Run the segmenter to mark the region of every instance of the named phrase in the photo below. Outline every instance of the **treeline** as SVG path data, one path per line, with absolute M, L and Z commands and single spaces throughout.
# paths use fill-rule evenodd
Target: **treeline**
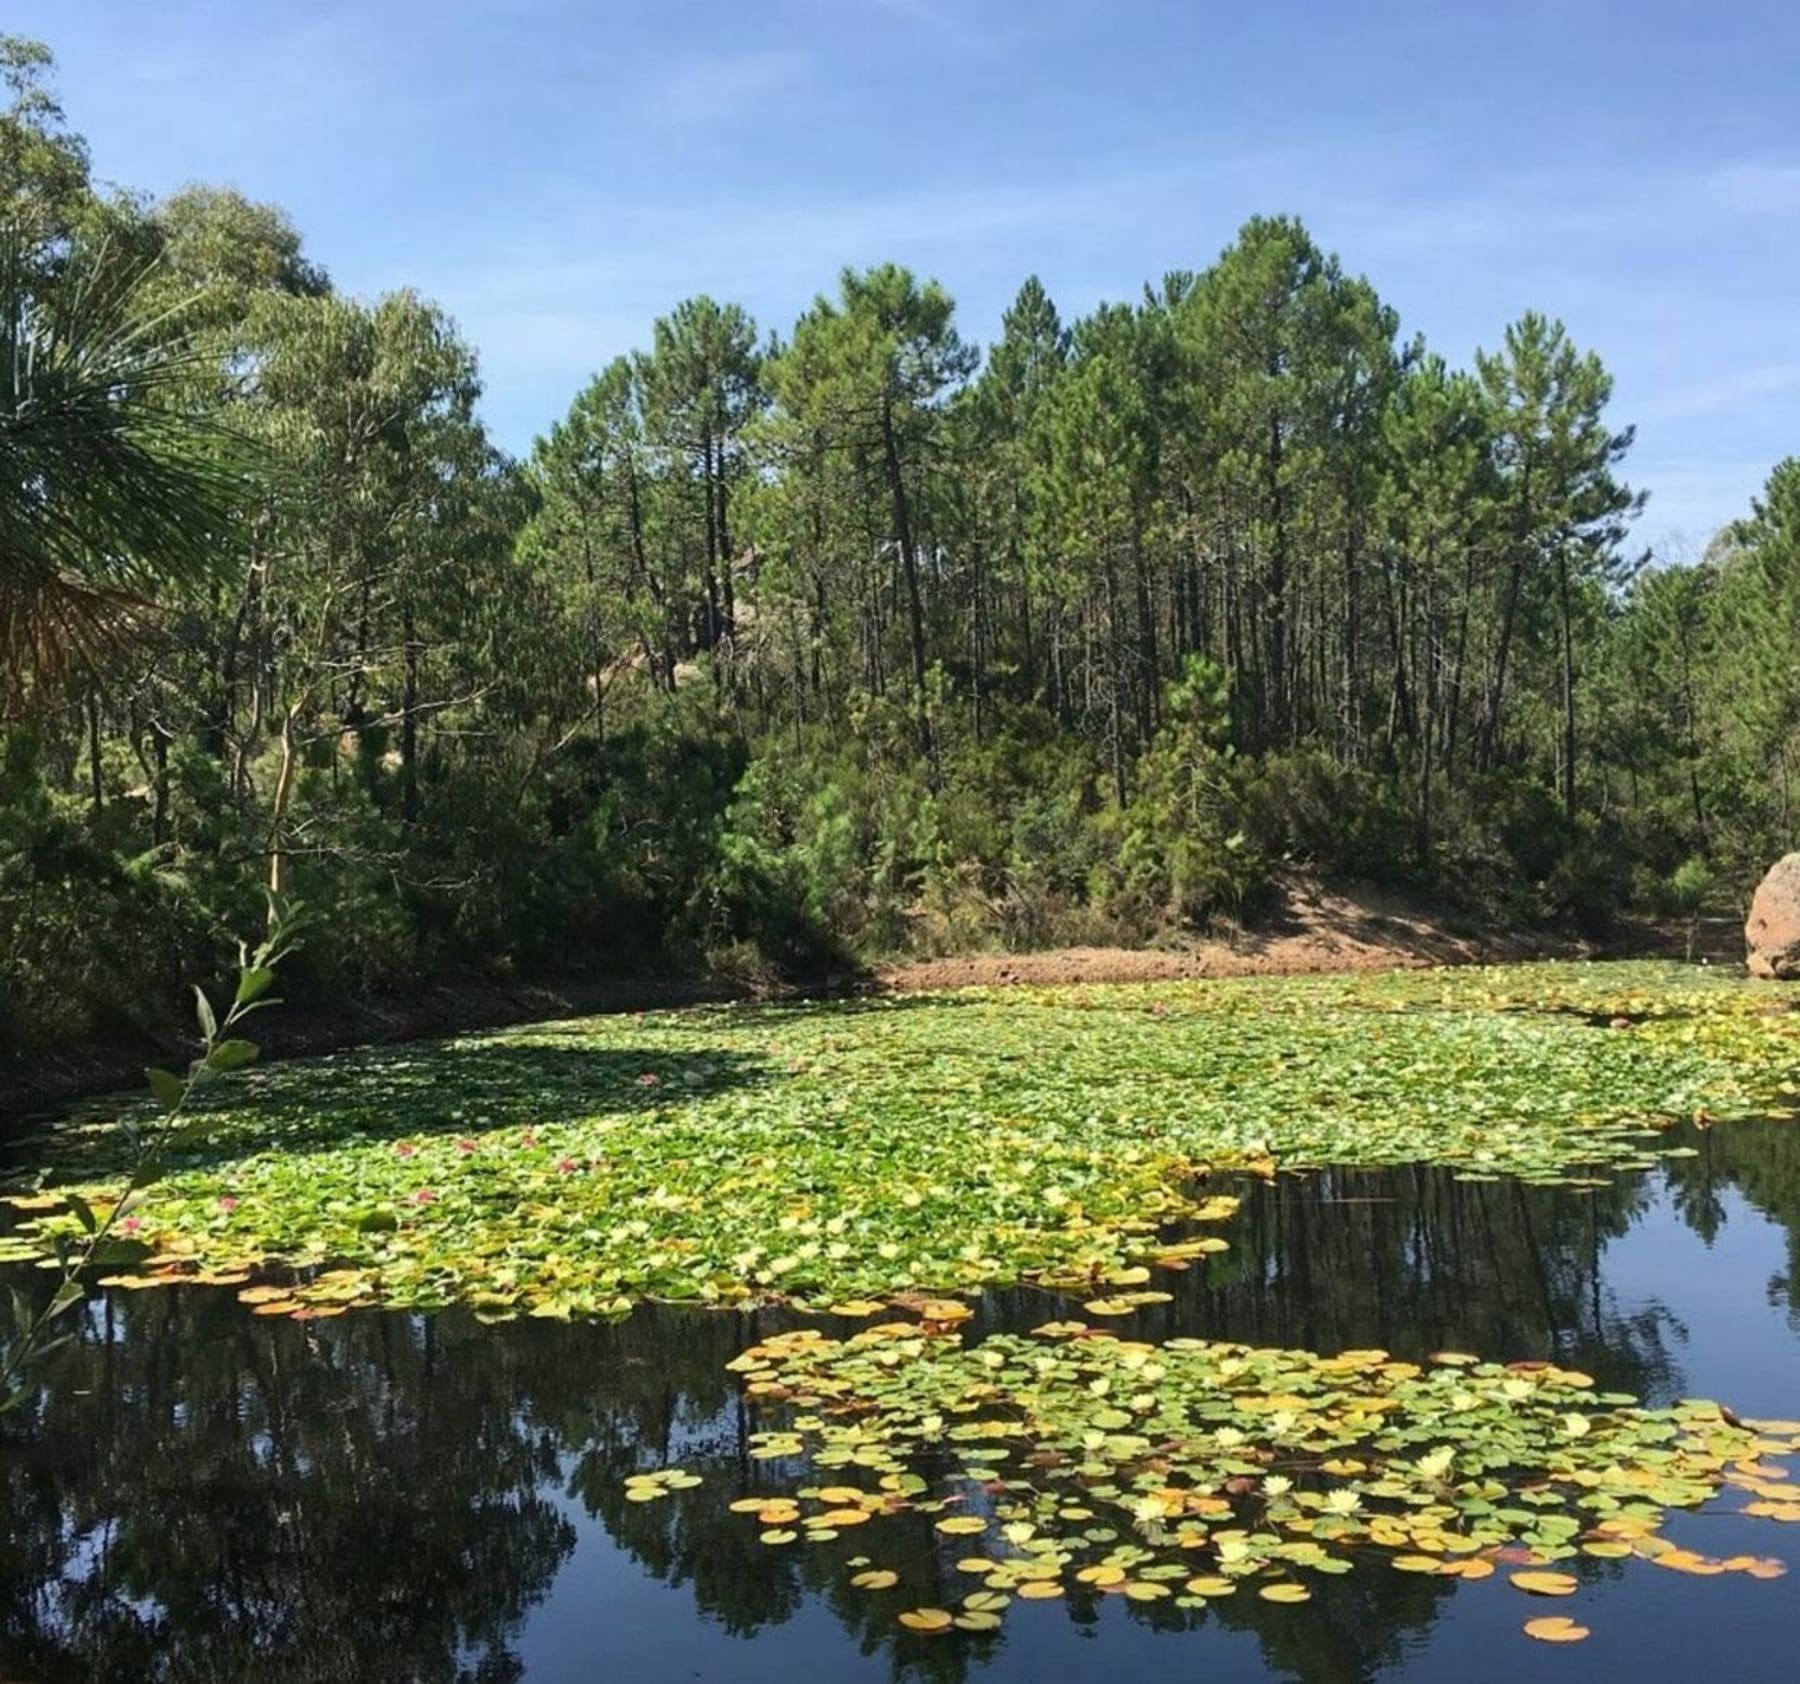
M 318 916 L 293 988 L 341 998 L 465 972 L 610 969 L 648 958 L 802 970 L 851 953 L 1074 939 L 1148 940 L 1249 911 L 1294 869 L 1404 883 L 1495 917 L 1587 919 L 1736 892 L 1796 835 L 1792 777 L 1800 739 L 1800 463 L 1777 468 L 1762 503 L 1694 565 L 1662 565 L 1628 547 L 1637 511 L 1606 369 L 1549 318 L 1525 315 L 1467 370 L 1448 367 L 1292 219 L 1252 219 L 1216 261 L 1068 324 L 1038 281 L 1027 281 L 985 353 L 963 338 L 945 290 L 892 265 L 846 273 L 783 334 L 702 297 L 653 324 L 647 350 L 604 367 L 522 463 L 496 450 L 479 421 L 477 359 L 442 312 L 411 292 L 364 302 L 337 292 L 281 213 L 225 189 L 191 188 L 159 203 L 100 190 L 50 93 L 42 48 L 1 45 L 0 188 L 11 384 L 0 392 L 0 632 L 8 665 L 0 778 L 0 1046 L 139 1029 L 261 915 L 263 886 L 301 895 Z

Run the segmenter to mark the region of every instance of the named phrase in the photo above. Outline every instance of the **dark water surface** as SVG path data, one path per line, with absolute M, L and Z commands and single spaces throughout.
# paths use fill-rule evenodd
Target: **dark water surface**
M 1457 1684 L 1546 1679 L 1782 1684 L 1800 1678 L 1800 1528 L 1731 1516 L 1739 1495 L 1672 1524 L 1671 1536 L 1709 1553 L 1795 1554 L 1788 1579 L 1692 1578 L 1634 1563 L 1584 1561 L 1576 1599 L 1531 1603 L 1499 1578 L 1467 1586 L 1370 1567 L 1315 1583 L 1311 1604 L 1276 1608 L 1244 1595 L 1199 1614 L 1121 1601 L 1015 1603 L 998 1634 L 920 1640 L 893 1626 L 894 1598 L 849 1590 L 844 1558 L 865 1551 L 906 1567 L 909 1604 L 961 1596 L 957 1540 L 933 1537 L 923 1516 L 896 1517 L 889 1537 L 772 1550 L 726 1505 L 768 1478 L 744 1452 L 754 1426 L 724 1364 L 782 1318 L 647 1310 L 612 1328 L 363 1313 L 307 1324 L 250 1316 L 227 1290 L 116 1293 L 96 1307 L 90 1339 L 59 1366 L 46 1403 L 0 1437 L 0 1684 L 226 1681 L 592 1684 L 608 1680 L 804 1684 L 906 1678 L 1014 1683 L 1165 1678 Z M 1248 1186 L 1227 1253 L 1170 1280 L 1177 1300 L 1112 1326 L 1140 1338 L 1192 1335 L 1319 1350 L 1380 1346 L 1406 1357 L 1452 1347 L 1496 1358 L 1554 1358 L 1655 1402 L 1713 1396 L 1752 1416 L 1800 1417 L 1800 1127 L 1742 1122 L 1685 1137 L 1699 1154 L 1593 1192 L 1458 1182 L 1442 1171 L 1332 1172 Z M 623 1476 L 670 1460 L 706 1477 L 703 1486 L 662 1503 L 626 1504 Z M 1030 1328 L 1070 1307 L 1039 1291 L 990 1296 L 976 1328 Z M 1550 1610 L 1592 1626 L 1588 1643 L 1559 1649 L 1526 1640 L 1521 1620 Z

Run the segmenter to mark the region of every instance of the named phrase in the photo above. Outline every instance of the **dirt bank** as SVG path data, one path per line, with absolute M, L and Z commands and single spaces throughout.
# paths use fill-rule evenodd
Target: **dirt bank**
M 1025 954 L 979 954 L 885 965 L 875 975 L 879 987 L 908 990 L 1022 983 L 1137 982 L 1265 975 L 1281 976 L 1581 956 L 1597 949 L 1570 936 L 1514 933 L 1460 927 L 1397 897 L 1376 892 L 1344 893 L 1303 885 L 1291 889 L 1277 913 L 1257 926 L 1159 949 L 1072 948 Z

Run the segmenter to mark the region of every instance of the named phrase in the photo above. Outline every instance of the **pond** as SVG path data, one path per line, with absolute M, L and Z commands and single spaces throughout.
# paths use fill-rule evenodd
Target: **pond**
M 1575 1595 L 1543 1604 L 1495 1576 L 1481 1583 L 1372 1568 L 1318 1581 L 1303 1607 L 1239 1595 L 1193 1607 L 1083 1593 L 1011 1607 L 998 1630 L 923 1637 L 896 1624 L 897 1609 L 963 1597 L 958 1544 L 912 1514 L 781 1549 L 731 1503 L 772 1483 L 754 1453 L 760 1413 L 727 1365 L 740 1351 L 804 1320 L 793 1312 L 642 1308 L 616 1324 L 367 1310 L 307 1323 L 258 1315 L 216 1286 L 104 1293 L 38 1411 L 11 1424 L 0 1462 L 0 1678 L 11 1684 L 177 1681 L 441 1681 L 459 1684 L 978 1678 L 1000 1684 L 1177 1676 L 1322 1684 L 1595 1678 L 1683 1684 L 1726 1660 L 1735 1681 L 1793 1678 L 1800 1579 L 1665 1572 L 1645 1560 L 1581 1559 Z M 1446 1169 L 1409 1166 L 1237 1179 L 1238 1211 L 1212 1227 L 1231 1247 L 1164 1277 L 1170 1297 L 1108 1325 L 1133 1340 L 1203 1339 L 1328 1353 L 1375 1348 L 1414 1361 L 1447 1350 L 1552 1362 L 1660 1406 L 1691 1395 L 1723 1400 L 1746 1417 L 1800 1415 L 1800 1134 L 1777 1120 L 1678 1130 L 1682 1155 L 1587 1188 L 1457 1178 Z M 1788 1527 L 1740 1515 L 1745 1493 L 1731 1490 L 1668 1526 L 1677 1543 L 1712 1557 L 1780 1555 Z M 987 1293 L 960 1332 L 969 1344 L 1080 1313 L 1078 1298 L 1022 1289 Z M 1546 1611 L 1576 1618 L 1593 1632 L 1578 1648 L 1530 1642 L 1520 1623 Z M 628 1501 L 628 1476 L 676 1465 L 701 1481 L 658 1501 Z M 870 1557 L 901 1571 L 901 1590 L 876 1595 L 850 1586 L 854 1562 Z M 826 1316 L 810 1323 L 844 1335 L 863 1325 Z

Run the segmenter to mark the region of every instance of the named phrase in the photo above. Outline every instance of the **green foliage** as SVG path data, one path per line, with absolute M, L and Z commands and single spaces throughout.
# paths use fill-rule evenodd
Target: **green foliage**
M 1241 778 L 1229 737 L 1229 685 L 1223 673 L 1202 658 L 1191 656 L 1184 677 L 1168 688 L 1160 731 L 1138 764 L 1136 797 L 1113 816 L 1119 839 L 1113 872 L 1117 885 L 1113 895 L 1135 910 L 1126 917 L 1149 932 L 1163 926 L 1197 926 L 1216 910 L 1240 916 L 1267 887 L 1266 861 L 1251 849 L 1240 821 Z
M 1697 565 L 1640 569 L 1622 546 L 1641 501 L 1620 478 L 1631 430 L 1613 422 L 1606 368 L 1547 316 L 1528 312 L 1463 371 L 1401 336 L 1396 313 L 1292 218 L 1252 218 L 1216 260 L 1066 323 L 1039 281 L 1024 284 L 983 359 L 942 284 L 890 263 L 849 270 L 781 336 L 708 296 L 681 301 L 585 386 L 521 464 L 504 460 L 480 425 L 478 359 L 441 310 L 408 290 L 365 301 L 338 294 L 283 214 L 231 190 L 193 186 L 158 204 L 101 194 L 54 98 L 44 49 L 0 42 L 0 221 L 9 229 L 13 396 L 0 395 L 0 632 L 32 730 L 0 789 L 0 1046 L 12 1053 L 178 1022 L 184 976 L 216 969 L 266 889 L 304 894 L 321 920 L 290 981 L 297 1002 L 390 994 L 454 976 L 719 963 L 756 978 L 813 976 L 878 956 L 1076 941 L 1170 941 L 1265 908 L 1291 872 L 1408 886 L 1493 919 L 1601 924 L 1625 907 L 1685 904 L 1673 874 L 1699 859 L 1726 902 L 1799 836 L 1800 468 L 1778 467 L 1756 509 Z M 19 676 L 62 660 L 60 693 Z
M 247 457 L 214 412 L 196 402 L 191 383 L 204 362 L 193 341 L 147 302 L 147 269 L 100 246 L 75 250 L 47 277 L 24 224 L 0 220 L 0 662 L 5 674 L 0 706 L 22 710 L 34 684 L 60 678 L 72 662 L 94 663 L 130 638 L 158 591 L 194 588 L 216 576 L 238 533 Z

